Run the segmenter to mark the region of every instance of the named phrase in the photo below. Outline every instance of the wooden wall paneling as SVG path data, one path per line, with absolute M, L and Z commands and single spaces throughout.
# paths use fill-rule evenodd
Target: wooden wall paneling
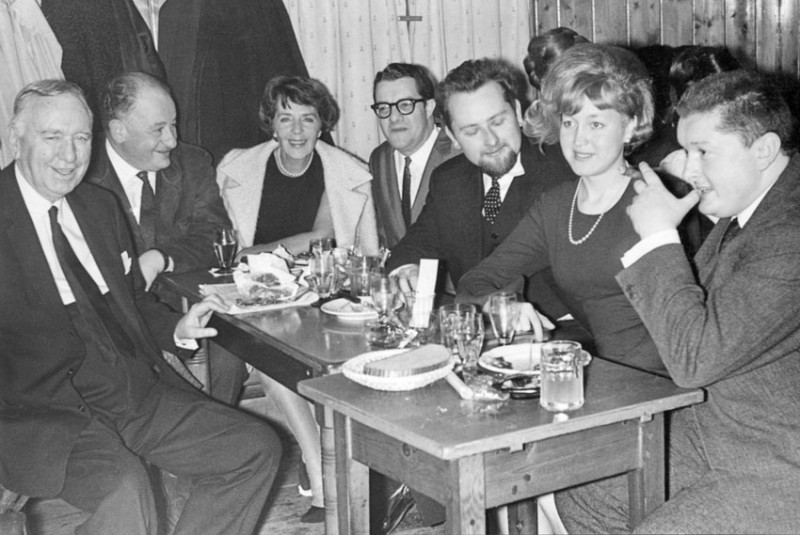
M 800 17 L 800 0 L 781 0 L 779 18 L 781 25 L 780 30 L 781 36 L 780 59 L 781 71 L 786 74 L 796 77 L 800 71 L 800 65 L 798 64 L 800 56 L 800 20 L 797 19 Z
M 690 45 L 694 44 L 693 17 L 694 19 L 692 0 L 662 0 L 662 44 L 674 46 Z
M 756 55 L 756 41 L 755 36 L 756 25 L 755 0 L 726 0 L 726 17 L 725 46 L 745 65 L 754 67 Z
M 631 46 L 637 48 L 651 44 L 658 44 L 662 42 L 661 4 L 661 0 L 641 0 L 637 1 L 629 0 L 629 40 Z
M 628 22 L 627 10 L 628 2 L 624 0 L 609 1 L 605 0 L 597 0 L 595 3 L 595 21 L 594 25 L 595 35 L 595 41 L 599 43 L 605 43 L 626 46 L 629 44 Z
M 725 4 L 717 0 L 695 0 L 694 11 L 694 43 L 699 45 L 718 46 L 724 45 L 725 41 Z
M 768 72 L 774 72 L 780 70 L 781 24 L 779 17 L 779 5 L 782 0 L 755 0 L 756 8 L 756 24 L 755 28 L 756 54 L 755 59 L 759 69 Z
M 594 18 L 593 0 L 561 0 L 560 4 L 561 10 L 561 25 L 572 29 L 591 41 L 595 41 L 594 28 Z M 597 0 L 603 2 L 608 0 Z
M 537 35 L 549 30 L 563 25 L 560 19 L 559 0 L 535 0 L 533 12 L 534 11 L 536 19 L 534 29 L 536 35 Z

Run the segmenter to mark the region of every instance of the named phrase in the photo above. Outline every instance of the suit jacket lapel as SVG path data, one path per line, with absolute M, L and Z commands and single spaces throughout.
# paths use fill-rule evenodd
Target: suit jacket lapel
M 54 306 L 63 304 L 31 219 L 26 207 L 17 183 L 13 165 L 5 170 L 0 178 L 0 202 L 2 206 L 3 218 L 2 223 L 5 240 L 10 246 L 20 265 L 20 281 L 25 284 L 27 295 L 34 301 L 50 303 Z
M 178 210 L 179 204 L 181 198 L 183 183 L 180 170 L 176 166 L 176 158 L 173 158 L 170 166 L 157 173 L 156 192 L 156 202 L 158 209 L 158 219 L 156 223 L 156 236 L 163 234 L 169 234 L 169 229 L 163 228 L 164 224 L 168 226 L 172 224 L 174 217 Z
M 386 179 L 383 185 L 385 189 L 388 203 L 386 214 L 390 219 L 387 223 L 387 227 L 392 229 L 393 233 L 399 236 L 403 235 L 407 229 L 405 227 L 405 223 L 402 217 L 401 199 L 398 187 L 398 178 L 394 158 L 394 149 L 386 142 L 379 159 L 379 171 Z
M 412 208 L 412 220 L 416 220 L 420 213 L 425 203 L 428 194 L 430 178 L 433 170 L 440 164 L 451 156 L 452 148 L 451 141 L 447 135 L 445 129 L 441 128 L 424 169 L 417 195 Z M 398 196 L 398 211 L 399 209 L 399 198 Z

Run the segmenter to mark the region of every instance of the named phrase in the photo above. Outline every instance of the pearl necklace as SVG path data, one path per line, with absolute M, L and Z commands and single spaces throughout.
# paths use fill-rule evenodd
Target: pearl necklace
M 593 233 L 599 224 L 606 212 L 601 213 L 596 220 L 588 232 L 583 238 L 576 240 L 573 237 L 573 220 L 575 208 L 577 203 L 577 199 L 580 186 L 583 180 L 583 177 L 581 177 L 575 191 L 572 201 L 568 225 L 568 237 L 571 244 L 576 246 L 585 242 Z
M 280 172 L 285 176 L 292 178 L 297 178 L 304 175 L 309 169 L 314 157 L 314 152 L 312 152 L 307 162 L 304 167 L 300 172 L 294 173 L 287 170 L 282 161 L 281 153 L 283 153 L 279 147 L 275 152 L 275 157 L 276 163 Z

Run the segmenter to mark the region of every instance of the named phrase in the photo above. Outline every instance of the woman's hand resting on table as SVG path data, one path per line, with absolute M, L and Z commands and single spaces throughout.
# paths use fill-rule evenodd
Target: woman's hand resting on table
M 532 304 L 525 302 L 519 303 L 520 313 L 517 322 L 516 332 L 534 331 L 534 340 L 538 342 L 543 341 L 544 330 L 552 330 L 556 327 L 547 317 L 535 310 Z

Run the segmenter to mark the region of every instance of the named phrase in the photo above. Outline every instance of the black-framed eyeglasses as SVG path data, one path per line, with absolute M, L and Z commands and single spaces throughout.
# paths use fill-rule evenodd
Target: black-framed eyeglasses
M 370 106 L 377 116 L 382 119 L 390 118 L 392 106 L 396 108 L 401 115 L 408 115 L 414 112 L 416 104 L 424 102 L 427 100 L 422 98 L 414 99 L 408 98 L 410 99 L 401 99 L 394 103 L 382 102 L 377 102 Z

